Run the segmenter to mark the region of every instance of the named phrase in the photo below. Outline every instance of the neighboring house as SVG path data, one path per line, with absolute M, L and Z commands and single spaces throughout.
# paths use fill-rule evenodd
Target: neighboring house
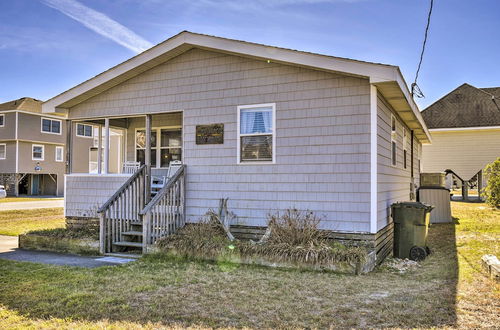
M 484 186 L 482 170 L 489 163 L 500 157 L 500 87 L 492 88 L 477 88 L 468 84 L 463 84 L 440 99 L 422 111 L 422 115 L 432 135 L 433 145 L 424 145 L 422 157 L 423 172 L 446 172 L 454 175 L 462 181 L 463 195 L 467 199 L 469 182 L 477 177 L 479 187 Z
M 229 198 L 229 208 L 237 217 L 231 228 L 234 232 L 263 233 L 268 214 L 291 208 L 314 211 L 321 219 L 320 228 L 330 231 L 332 237 L 368 241 L 381 259 L 392 250 L 392 223 L 389 206 L 396 201 L 407 201 L 414 197 L 414 182 L 418 183 L 419 172 L 417 151 L 430 137 L 419 110 L 413 101 L 398 67 L 310 53 L 186 32 L 182 32 L 162 43 L 43 103 L 43 113 L 63 113 L 72 122 L 97 124 L 106 131 L 112 128 L 123 130 L 122 144 L 125 148 L 122 161 L 136 161 L 144 165 L 133 174 L 109 174 L 108 157 L 113 153 L 106 140 L 97 147 L 104 150 L 103 165 L 98 174 L 66 174 L 66 216 L 70 219 L 94 219 L 101 216 L 101 242 L 103 252 L 116 251 L 118 246 L 140 246 L 146 249 L 159 237 L 170 233 L 185 222 L 196 222 L 210 208 L 217 209 L 221 198 Z M 185 166 L 149 204 L 149 164 L 153 178 L 165 175 L 172 160 L 181 160 Z M 70 169 L 74 169 L 80 154 L 70 145 Z M 144 236 L 144 244 L 129 235 Z
M 47 195 L 62 196 L 64 192 L 64 176 L 66 169 L 66 121 L 64 116 L 58 115 L 41 114 L 42 101 L 26 97 L 20 99 L 0 104 L 0 184 L 5 186 L 9 196 L 28 195 Z M 85 172 L 89 172 L 89 150 L 94 144 L 93 138 L 74 137 L 75 145 L 86 152 L 82 152 L 81 159 L 86 159 Z

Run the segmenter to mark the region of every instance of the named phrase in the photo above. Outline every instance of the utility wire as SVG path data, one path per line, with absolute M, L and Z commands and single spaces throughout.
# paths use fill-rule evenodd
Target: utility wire
M 431 0 L 430 3 L 430 7 L 427 19 L 427 23 L 425 31 L 424 39 L 420 56 L 419 64 L 418 65 L 414 82 L 411 85 L 411 92 L 412 96 L 415 96 L 419 98 L 423 98 L 424 96 L 423 92 L 421 90 L 417 84 L 419 73 L 422 63 L 426 45 L 431 18 L 433 6 L 433 0 Z

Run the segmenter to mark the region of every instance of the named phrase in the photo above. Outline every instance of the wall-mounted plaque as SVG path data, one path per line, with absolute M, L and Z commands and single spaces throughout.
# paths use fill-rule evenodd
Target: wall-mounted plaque
M 196 125 L 196 144 L 224 144 L 224 124 L 212 124 L 210 125 Z

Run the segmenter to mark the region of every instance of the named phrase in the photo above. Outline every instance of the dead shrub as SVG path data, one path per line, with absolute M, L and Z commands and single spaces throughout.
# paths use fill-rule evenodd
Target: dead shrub
M 298 246 L 312 244 L 319 242 L 325 237 L 322 231 L 318 229 L 320 218 L 316 217 L 312 211 L 300 211 L 296 209 L 288 209 L 281 215 L 278 213 L 274 215 L 269 215 L 268 226 L 272 232 L 267 242 L 274 244 L 288 244 L 294 246 Z

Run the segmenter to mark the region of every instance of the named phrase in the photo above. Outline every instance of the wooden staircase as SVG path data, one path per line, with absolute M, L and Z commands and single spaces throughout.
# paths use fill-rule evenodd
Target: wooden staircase
M 154 193 L 154 197 L 146 204 L 144 202 L 148 193 L 145 188 L 147 180 L 145 166 L 141 166 L 98 211 L 100 215 L 100 249 L 103 254 L 118 256 L 135 257 L 150 250 L 159 238 L 175 233 L 178 228 L 184 226 L 185 220 L 185 166 L 180 167 L 178 171 L 162 187 Z

